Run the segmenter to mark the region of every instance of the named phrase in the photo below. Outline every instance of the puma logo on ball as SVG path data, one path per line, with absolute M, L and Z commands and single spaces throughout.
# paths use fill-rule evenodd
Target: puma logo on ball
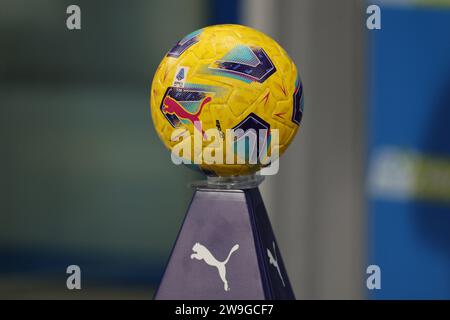
M 228 282 L 226 278 L 226 266 L 231 256 L 235 251 L 239 249 L 239 245 L 237 244 L 232 247 L 227 257 L 224 261 L 220 261 L 216 259 L 208 249 L 203 245 L 197 242 L 194 245 L 192 249 L 193 252 L 190 257 L 191 259 L 204 260 L 206 264 L 217 268 L 220 278 L 224 284 L 224 290 L 229 292 L 230 288 Z
M 184 108 L 178 101 L 169 96 L 164 98 L 164 112 L 171 114 L 175 114 L 178 118 L 185 119 L 191 122 L 197 130 L 199 130 L 206 139 L 205 134 L 201 127 L 201 123 L 199 117 L 205 105 L 211 101 L 211 97 L 206 97 L 201 103 L 199 108 L 196 113 L 191 113 Z

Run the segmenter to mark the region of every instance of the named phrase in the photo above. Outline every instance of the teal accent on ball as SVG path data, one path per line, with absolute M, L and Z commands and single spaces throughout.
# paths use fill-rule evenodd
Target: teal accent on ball
M 196 113 L 198 110 L 200 106 L 200 101 L 182 101 L 180 102 L 179 102 L 185 109 L 186 110 L 191 113 Z
M 222 90 L 223 90 L 223 88 L 216 86 L 207 85 L 192 83 L 186 83 L 185 82 L 184 89 L 189 90 L 201 91 L 204 92 L 217 93 Z
M 255 54 L 252 51 L 249 47 L 240 45 L 230 50 L 224 57 L 219 60 L 221 61 L 232 62 L 245 65 L 254 66 L 258 65 L 259 61 Z
M 230 73 L 228 70 L 219 70 L 209 69 L 208 73 L 214 75 L 230 78 L 245 82 L 246 83 L 250 83 L 254 82 L 252 80 L 245 77 L 240 76 L 237 74 Z
M 202 33 L 203 29 L 199 29 L 199 30 L 194 31 L 185 36 L 180 42 L 183 42 L 193 38 L 197 36 Z

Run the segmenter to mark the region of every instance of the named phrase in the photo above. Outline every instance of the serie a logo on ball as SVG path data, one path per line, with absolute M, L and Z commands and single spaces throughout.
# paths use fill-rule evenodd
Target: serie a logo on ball
M 151 89 L 151 112 L 156 131 L 163 142 L 172 152 L 172 158 L 182 163 L 195 165 L 208 175 L 225 176 L 244 175 L 251 174 L 270 164 L 286 150 L 299 128 L 303 113 L 303 88 L 298 71 L 293 61 L 279 44 L 265 34 L 245 26 L 235 25 L 217 25 L 198 30 L 178 41 L 166 55 L 156 70 Z

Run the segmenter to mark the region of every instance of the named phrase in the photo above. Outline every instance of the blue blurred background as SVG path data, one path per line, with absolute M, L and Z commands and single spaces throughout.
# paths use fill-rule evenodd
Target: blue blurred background
M 187 183 L 200 177 L 184 167 L 176 167 L 152 128 L 149 110 L 150 83 L 158 63 L 172 44 L 188 33 L 211 23 L 241 23 L 260 29 L 276 39 L 289 52 L 299 68 L 304 83 L 306 100 L 304 122 L 296 139 L 281 160 L 279 175 L 267 178 L 261 188 L 297 298 L 301 299 L 400 298 L 450 298 L 450 77 L 450 1 L 218 0 L 110 1 L 0 0 L 0 200 L 0 298 L 23 298 L 96 299 L 119 298 L 152 299 L 192 194 Z M 66 7 L 76 3 L 82 11 L 82 30 L 69 32 L 66 27 Z M 82 269 L 82 290 L 66 290 L 66 268 L 74 263 Z M 381 30 L 366 29 L 366 7 L 372 3 L 381 6 Z M 366 268 L 373 263 L 381 267 L 381 290 L 366 289 Z

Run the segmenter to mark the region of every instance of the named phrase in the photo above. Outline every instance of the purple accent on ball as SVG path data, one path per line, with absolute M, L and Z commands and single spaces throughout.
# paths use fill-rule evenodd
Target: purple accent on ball
M 177 58 L 190 47 L 198 42 L 200 37 L 202 30 L 198 30 L 194 32 L 193 32 L 185 37 L 181 40 L 177 42 L 167 54 L 168 57 L 172 57 Z
M 270 142 L 270 124 L 265 121 L 258 116 L 254 113 L 250 113 L 246 118 L 239 123 L 239 124 L 232 128 L 233 131 L 237 133 L 239 129 L 243 130 L 243 136 L 237 136 L 237 140 L 236 143 L 242 139 L 249 137 L 249 134 L 253 134 L 248 130 L 254 130 L 254 134 L 256 134 L 256 150 L 257 159 L 260 160 L 262 155 L 266 152 Z M 261 132 L 258 130 L 266 130 L 266 136 L 260 136 Z M 248 154 L 245 155 L 246 158 L 252 155 Z M 250 151 L 251 148 L 248 148 L 245 152 Z
M 247 117 L 234 127 L 232 129 L 234 130 L 241 129 L 245 131 L 250 130 L 248 129 L 253 129 L 257 131 L 260 129 L 265 129 L 269 130 L 270 128 L 270 124 L 265 121 L 258 116 L 254 113 L 250 113 Z
M 296 89 L 293 96 L 293 100 L 294 102 L 293 107 L 293 111 L 292 120 L 295 124 L 300 125 L 301 119 L 302 121 L 303 109 L 303 86 L 301 80 L 298 78 L 296 82 Z

